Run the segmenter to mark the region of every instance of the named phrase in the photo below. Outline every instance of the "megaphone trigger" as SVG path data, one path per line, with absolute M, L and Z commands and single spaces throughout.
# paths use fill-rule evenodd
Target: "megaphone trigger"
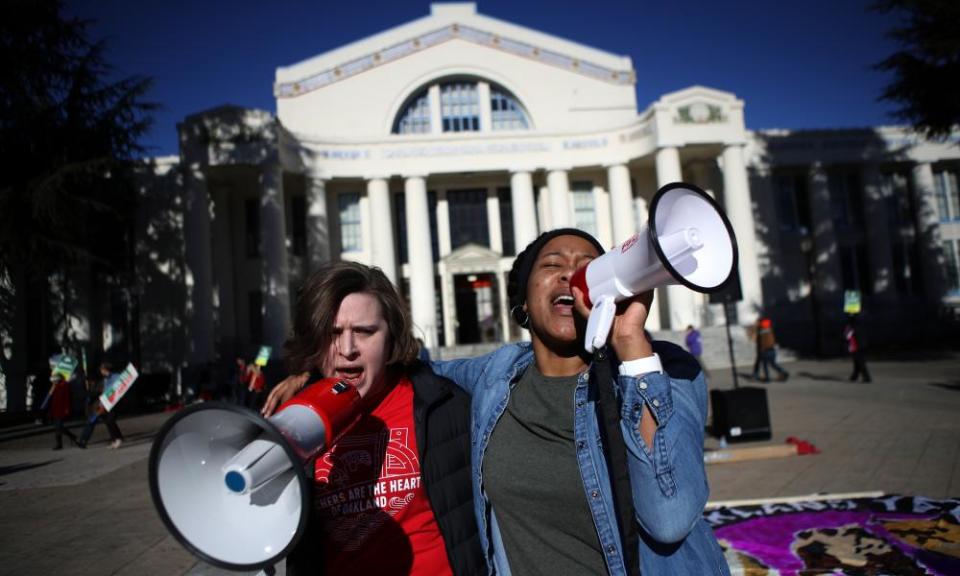
M 610 330 L 616 313 L 616 303 L 613 297 L 606 296 L 602 298 L 595 303 L 588 318 L 586 330 L 586 350 L 591 353 L 605 345 Z

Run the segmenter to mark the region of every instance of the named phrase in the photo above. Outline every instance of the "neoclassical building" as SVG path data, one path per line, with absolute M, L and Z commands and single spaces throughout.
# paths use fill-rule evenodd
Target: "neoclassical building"
M 939 144 L 921 141 L 898 128 L 805 132 L 745 130 L 744 102 L 731 93 L 694 85 L 639 108 L 631 59 L 480 14 L 472 3 L 432 4 L 430 15 L 275 71 L 276 114 L 227 106 L 196 114 L 180 123 L 180 158 L 158 159 L 144 187 L 145 225 L 173 201 L 182 216 L 183 289 L 144 295 L 145 330 L 181 304 L 184 341 L 157 348 L 156 358 L 176 348 L 192 364 L 234 357 L 265 343 L 279 351 L 289 328 L 291 301 L 299 281 L 326 260 L 353 260 L 381 267 L 408 299 L 417 334 L 431 347 L 513 340 L 525 337 L 509 320 L 505 279 L 516 253 L 543 231 L 571 225 L 593 233 L 606 247 L 627 239 L 646 221 L 648 202 L 659 186 L 682 179 L 710 192 L 725 209 L 739 241 L 741 298 L 732 321 L 747 326 L 763 308 L 785 327 L 785 343 L 830 351 L 842 318 L 842 292 L 855 288 L 863 294 L 865 317 L 891 324 L 920 311 L 957 305 L 957 242 L 960 237 L 957 178 L 960 155 L 956 141 Z M 680 286 L 660 288 L 648 326 L 655 331 L 724 323 L 723 306 Z M 145 269 L 158 270 L 157 251 L 140 253 Z

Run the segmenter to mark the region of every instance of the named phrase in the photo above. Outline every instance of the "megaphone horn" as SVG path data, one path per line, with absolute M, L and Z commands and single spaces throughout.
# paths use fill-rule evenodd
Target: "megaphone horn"
M 304 465 L 336 443 L 360 418 L 360 396 L 355 388 L 335 379 L 324 379 L 310 386 L 285 404 L 268 420 L 251 411 L 231 404 L 212 402 L 195 405 L 173 416 L 164 424 L 152 446 L 149 463 L 149 480 L 152 499 L 168 531 L 189 551 L 210 564 L 232 570 L 255 570 L 267 567 L 289 554 L 306 528 L 313 474 Z
M 605 344 L 616 312 L 616 303 L 657 287 L 670 284 L 681 284 L 702 294 L 720 291 L 737 270 L 738 254 L 736 239 L 730 222 L 715 200 L 699 188 L 691 184 L 678 182 L 662 186 L 652 198 L 648 223 L 634 236 L 577 270 L 570 281 L 583 292 L 587 305 L 592 308 L 587 325 L 584 348 L 590 353 Z

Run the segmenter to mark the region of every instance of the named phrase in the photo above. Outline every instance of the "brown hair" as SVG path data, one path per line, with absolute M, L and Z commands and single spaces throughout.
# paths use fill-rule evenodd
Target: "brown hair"
M 419 347 L 412 334 L 411 323 L 405 304 L 391 282 L 380 269 L 353 262 L 337 262 L 327 264 L 316 270 L 298 290 L 293 323 L 293 335 L 285 342 L 286 362 L 291 373 L 300 373 L 319 367 L 333 339 L 333 329 L 340 304 L 346 296 L 355 293 L 369 293 L 378 299 L 388 328 L 390 350 L 388 355 L 387 366 L 408 365 L 416 359 Z

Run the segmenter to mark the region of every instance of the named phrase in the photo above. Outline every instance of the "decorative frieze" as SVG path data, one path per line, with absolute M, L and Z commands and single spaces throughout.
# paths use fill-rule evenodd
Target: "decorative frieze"
M 636 82 L 634 70 L 616 70 L 474 28 L 457 24 L 452 24 L 437 30 L 397 44 L 296 81 L 277 83 L 274 90 L 276 98 L 293 98 L 356 75 L 366 71 L 454 39 L 459 39 L 495 49 L 614 84 L 630 85 Z

